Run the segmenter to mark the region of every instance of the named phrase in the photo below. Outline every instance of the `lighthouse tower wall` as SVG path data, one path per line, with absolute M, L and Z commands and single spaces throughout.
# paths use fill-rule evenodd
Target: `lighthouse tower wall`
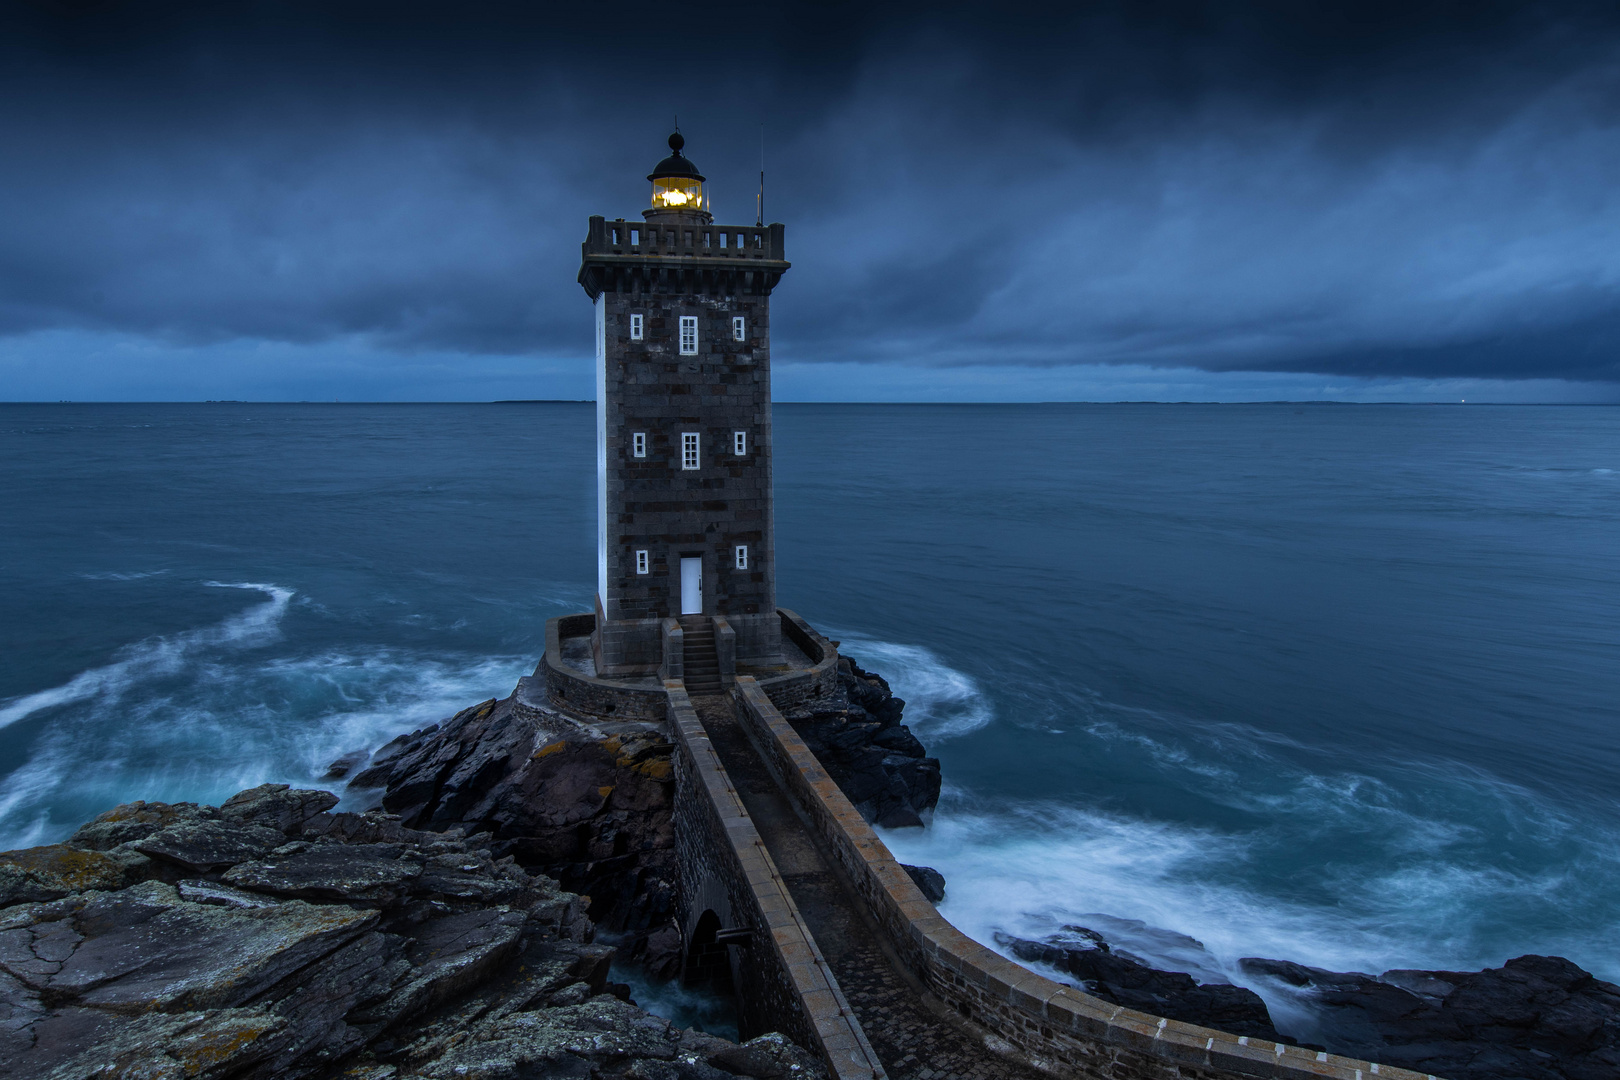
M 599 675 L 651 674 L 660 666 L 663 620 L 687 613 L 723 617 L 735 633 L 738 664 L 769 665 L 780 661 L 780 618 L 776 613 L 771 458 L 770 291 L 787 265 L 781 258 L 782 227 L 729 227 L 689 221 L 608 222 L 593 217 L 580 281 L 594 296 L 597 314 L 598 628 L 592 644 Z

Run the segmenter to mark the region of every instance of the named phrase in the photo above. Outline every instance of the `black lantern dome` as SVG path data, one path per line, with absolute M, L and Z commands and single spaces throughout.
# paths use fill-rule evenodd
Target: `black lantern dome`
M 672 154 L 660 161 L 647 179 L 651 181 L 663 178 L 688 178 L 703 182 L 706 178 L 698 172 L 694 164 L 680 153 L 685 144 L 684 137 L 677 131 L 670 135 L 668 141 Z
M 709 217 L 703 187 L 705 178 L 681 152 L 685 142 L 683 136 L 677 131 L 669 135 L 668 144 L 672 153 L 661 161 L 647 177 L 652 184 L 651 210 L 646 215 L 674 213 L 686 215 L 701 215 L 705 220 Z

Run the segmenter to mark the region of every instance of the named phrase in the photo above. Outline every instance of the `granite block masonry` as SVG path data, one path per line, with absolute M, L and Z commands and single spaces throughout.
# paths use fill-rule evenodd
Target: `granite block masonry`
M 776 613 L 771 461 L 770 296 L 789 264 L 783 257 L 783 225 L 718 226 L 703 206 L 702 177 L 681 153 L 678 133 L 669 142 L 674 152 L 653 171 L 654 203 L 639 222 L 591 217 L 578 279 L 596 307 L 598 539 L 597 626 L 591 642 L 596 673 L 603 676 L 655 675 L 662 661 L 662 619 L 684 615 L 724 616 L 736 634 L 737 662 L 758 665 L 778 662 L 781 628 Z

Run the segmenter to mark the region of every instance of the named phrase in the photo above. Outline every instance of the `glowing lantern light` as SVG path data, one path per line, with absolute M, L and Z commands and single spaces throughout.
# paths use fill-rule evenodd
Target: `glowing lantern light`
M 668 144 L 672 151 L 671 155 L 660 161 L 648 178 L 652 185 L 651 211 L 671 211 L 703 214 L 705 220 L 708 218 L 703 189 L 704 178 L 681 152 L 684 145 L 684 137 L 677 131 L 669 136 Z

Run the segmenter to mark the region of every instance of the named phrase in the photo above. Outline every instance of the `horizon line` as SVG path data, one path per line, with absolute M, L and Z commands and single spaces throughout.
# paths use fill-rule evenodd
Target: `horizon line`
M 1617 407 L 1620 402 L 1594 401 L 1590 402 L 1524 401 L 1514 402 L 1423 399 L 1375 401 L 1351 401 L 1332 399 L 1311 398 L 1234 401 L 1203 399 L 1053 399 L 1033 401 L 968 400 L 964 401 L 914 400 L 877 401 L 869 400 L 828 401 L 822 400 L 773 400 L 772 405 L 906 406 L 1111 405 L 1230 405 L 1363 406 L 1397 405 L 1410 406 L 1461 406 L 1471 404 L 1483 407 Z M 428 405 L 538 404 L 595 404 L 595 399 L 508 399 L 474 400 L 418 399 L 402 400 L 352 399 L 27 399 L 23 400 L 0 400 L 0 405 L 153 405 L 157 404 L 266 405 Z

